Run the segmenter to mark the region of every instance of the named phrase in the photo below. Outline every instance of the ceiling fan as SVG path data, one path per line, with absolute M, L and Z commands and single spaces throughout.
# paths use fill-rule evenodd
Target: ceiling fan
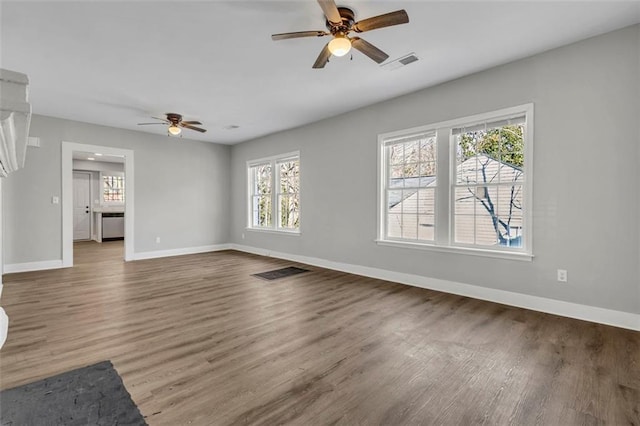
M 156 125 L 158 124 L 169 125 L 167 130 L 169 135 L 178 136 L 181 132 L 181 128 L 189 129 L 204 133 L 207 130 L 193 125 L 202 125 L 202 123 L 198 121 L 183 121 L 182 115 L 175 113 L 166 113 L 166 118 L 151 117 L 162 122 L 144 123 L 138 123 L 138 125 Z
M 304 37 L 322 37 L 328 35 L 334 36 L 323 48 L 315 62 L 312 68 L 324 68 L 331 55 L 338 56 L 343 56 L 349 52 L 352 47 L 361 52 L 379 64 L 383 62 L 389 57 L 386 53 L 359 37 L 349 37 L 350 32 L 359 33 L 385 27 L 408 23 L 409 19 L 405 10 L 400 10 L 369 18 L 356 22 L 354 13 L 351 9 L 344 7 L 337 7 L 334 0 L 317 0 L 326 18 L 325 25 L 329 31 L 306 31 L 276 34 L 272 34 L 272 41 Z

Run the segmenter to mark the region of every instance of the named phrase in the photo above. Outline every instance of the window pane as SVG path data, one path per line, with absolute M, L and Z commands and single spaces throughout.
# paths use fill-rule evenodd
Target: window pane
M 402 179 L 404 176 L 404 166 L 400 165 L 401 166 L 391 166 L 390 170 L 389 177 L 391 180 Z M 402 182 L 400 185 L 403 186 Z
M 455 231 L 454 239 L 456 243 L 474 244 L 475 240 L 475 221 L 473 215 L 457 215 L 456 213 L 454 220 Z
M 422 215 L 434 215 L 435 211 L 435 189 L 422 189 L 418 191 L 418 213 Z
M 290 195 L 281 195 L 280 198 L 279 209 L 280 207 L 279 227 L 284 228 L 291 229 L 295 229 L 299 228 L 299 198 L 297 194 Z
M 279 189 L 281 193 L 299 193 L 299 161 L 295 160 L 296 161 L 290 161 L 279 163 L 280 183 L 280 187 Z
M 418 199 L 416 190 L 404 190 L 402 196 L 403 198 L 401 202 L 402 208 L 402 214 L 411 214 L 416 215 L 418 211 Z
M 473 187 L 457 187 L 455 190 L 454 215 L 455 213 L 454 224 L 455 229 L 454 236 L 455 243 L 475 244 L 476 212 L 478 210 L 477 188 Z
M 423 179 L 421 180 L 426 183 L 427 181 L 431 181 L 435 179 L 436 171 L 436 164 L 433 162 L 427 162 L 425 163 L 421 163 L 420 168 L 420 175 Z M 434 178 L 432 179 L 424 179 L 428 177 Z
M 496 243 L 496 232 L 494 222 L 494 218 L 496 218 L 499 206 L 498 191 L 498 187 L 494 186 L 481 186 L 476 188 L 476 198 L 478 202 L 476 206 L 476 242 L 480 244 L 487 244 L 492 245 Z
M 434 235 L 435 219 L 434 215 L 418 215 L 418 239 L 423 240 L 434 241 Z
M 489 132 L 493 132 L 499 136 L 499 156 L 496 156 L 502 163 L 518 169 L 522 169 L 524 165 L 524 125 L 508 125 L 497 129 L 493 129 Z
M 417 215 L 413 214 L 402 214 L 402 238 L 405 239 L 413 239 L 413 240 L 417 239 Z
M 388 196 L 388 208 L 390 212 L 396 212 L 400 213 L 402 211 L 402 207 L 401 200 L 402 202 L 403 191 L 399 190 L 391 190 L 387 192 Z
M 513 183 L 517 182 L 519 183 L 523 182 L 524 174 L 522 170 L 500 162 L 499 179 L 500 183 Z
M 435 163 L 436 159 L 436 146 L 435 137 L 431 137 L 420 140 L 420 162 L 430 162 Z
M 419 161 L 420 153 L 420 146 L 419 141 L 412 141 L 404 143 L 404 163 L 416 163 Z
M 521 185 L 513 186 L 501 186 L 498 193 L 499 201 L 499 205 L 497 210 L 498 214 L 500 230 L 502 234 L 500 242 L 501 245 L 512 247 L 522 247 L 523 214 L 522 195 L 523 191 Z
M 254 181 L 253 184 L 253 188 L 254 194 L 269 194 L 271 191 L 271 164 L 262 164 L 264 165 L 259 165 L 252 168 Z
M 259 195 L 253 197 L 253 218 L 252 222 L 253 226 L 263 227 L 267 227 L 271 226 L 271 195 Z
M 394 212 L 387 215 L 387 236 L 391 238 L 401 238 L 402 234 L 401 229 L 402 231 L 402 213 Z
M 396 165 L 404 163 L 404 144 L 397 144 L 395 145 L 391 145 L 388 149 L 388 157 L 390 165 Z
M 477 163 L 477 157 L 474 155 L 468 157 L 465 155 L 460 155 L 457 159 L 456 173 L 457 177 L 457 184 L 475 184 L 477 181 L 477 173 L 479 166 Z
M 404 166 L 404 175 L 405 179 L 414 179 L 418 177 L 420 173 L 420 164 L 418 163 L 409 163 Z M 415 186 L 415 182 L 405 182 L 405 186 Z
M 455 187 L 455 194 L 454 213 L 457 215 L 463 214 L 470 215 L 475 215 L 476 201 L 476 187 Z

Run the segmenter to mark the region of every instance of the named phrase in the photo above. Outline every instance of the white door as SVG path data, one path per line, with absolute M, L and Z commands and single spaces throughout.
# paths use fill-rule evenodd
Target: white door
M 90 240 L 90 230 L 91 216 L 90 209 L 90 174 L 81 172 L 73 172 L 73 194 L 74 216 L 74 225 L 73 240 Z

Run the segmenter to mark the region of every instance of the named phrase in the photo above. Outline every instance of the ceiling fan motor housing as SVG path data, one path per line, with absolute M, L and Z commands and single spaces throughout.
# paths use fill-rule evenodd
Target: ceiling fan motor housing
M 167 120 L 176 125 L 182 121 L 182 117 L 180 114 L 172 113 L 166 113 Z
M 352 9 L 343 7 L 339 7 L 338 10 L 340 15 L 342 19 L 342 23 L 337 25 L 332 24 L 327 18 L 325 24 L 328 30 L 335 36 L 335 34 L 340 33 L 344 34 L 346 36 L 347 33 L 352 30 L 352 26 L 355 21 L 355 15 Z

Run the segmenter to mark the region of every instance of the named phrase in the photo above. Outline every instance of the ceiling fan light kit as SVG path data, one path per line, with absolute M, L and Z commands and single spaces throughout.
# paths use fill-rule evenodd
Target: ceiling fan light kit
M 181 129 L 175 125 L 174 126 L 173 124 L 168 127 L 168 133 L 174 136 L 176 136 L 180 134 L 181 133 Z
M 359 33 L 385 27 L 408 23 L 409 19 L 405 10 L 400 10 L 369 18 L 356 22 L 354 13 L 351 9 L 343 7 L 338 8 L 333 0 L 317 0 L 326 18 L 325 25 L 329 31 L 307 31 L 273 34 L 272 41 L 304 37 L 322 37 L 328 35 L 334 37 L 323 48 L 315 62 L 312 68 L 323 68 L 328 63 L 330 56 L 344 56 L 353 48 L 364 54 L 379 64 L 385 61 L 389 56 L 384 52 L 373 45 L 358 37 L 350 38 L 348 33 L 353 32 Z
M 328 48 L 332 55 L 339 57 L 346 55 L 351 49 L 352 45 L 350 40 L 343 34 L 335 35 L 333 39 L 328 43 Z

